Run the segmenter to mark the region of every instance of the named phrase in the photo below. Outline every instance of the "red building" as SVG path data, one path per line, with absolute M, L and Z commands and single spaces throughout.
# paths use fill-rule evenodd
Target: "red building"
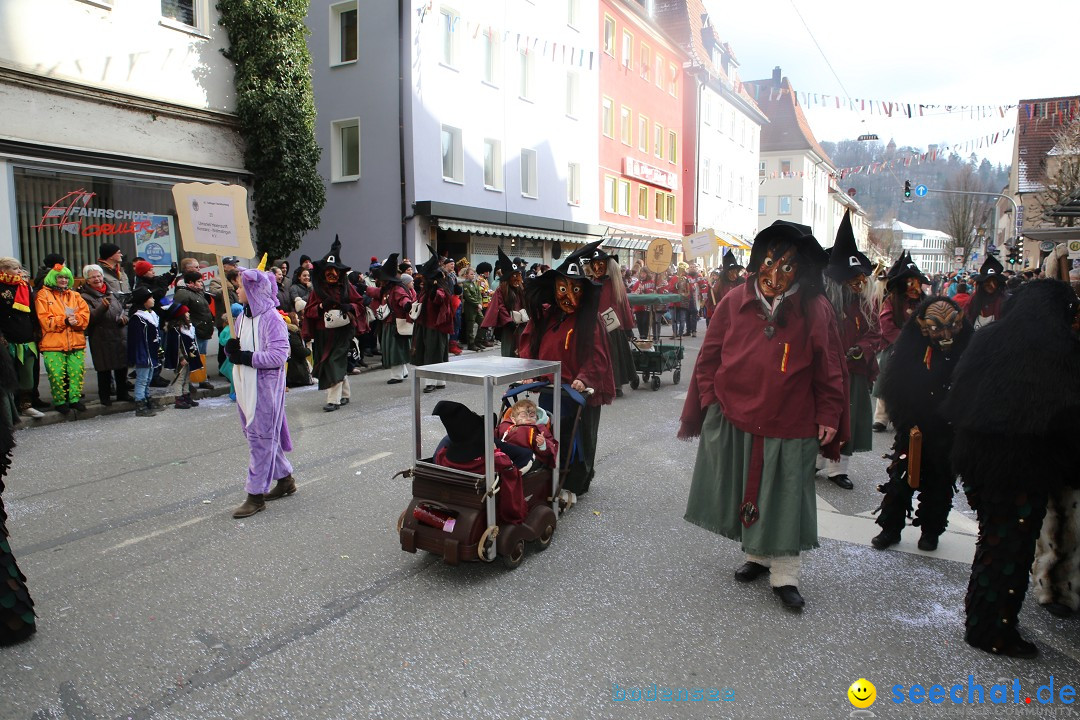
M 683 155 L 683 68 L 686 56 L 679 46 L 657 27 L 645 6 L 645 0 L 600 0 L 600 138 L 599 142 L 600 222 L 611 227 L 613 240 L 605 245 L 643 250 L 649 240 L 656 237 L 679 239 L 683 225 L 682 179 Z

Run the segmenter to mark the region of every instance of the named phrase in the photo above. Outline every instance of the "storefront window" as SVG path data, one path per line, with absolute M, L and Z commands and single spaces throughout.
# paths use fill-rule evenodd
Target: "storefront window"
M 103 242 L 119 245 L 128 264 L 138 255 L 163 270 L 179 259 L 180 241 L 170 184 L 14 167 L 15 199 L 20 261 L 34 273 L 48 253 L 59 253 L 76 275 L 80 275 L 83 265 L 97 261 L 99 247 Z M 213 262 L 214 258 L 199 258 Z

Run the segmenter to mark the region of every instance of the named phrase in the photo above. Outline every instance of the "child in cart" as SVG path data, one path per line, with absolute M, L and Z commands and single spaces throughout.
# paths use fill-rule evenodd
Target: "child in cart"
M 531 460 L 549 468 L 554 468 L 558 451 L 558 443 L 552 436 L 547 412 L 528 399 L 521 399 L 510 407 L 499 426 L 495 437 L 505 443 L 528 449 L 532 454 Z

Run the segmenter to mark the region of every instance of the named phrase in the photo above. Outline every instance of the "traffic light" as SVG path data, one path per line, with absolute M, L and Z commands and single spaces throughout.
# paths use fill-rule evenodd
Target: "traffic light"
M 904 185 L 904 195 L 905 199 L 910 199 L 912 193 L 911 188 L 911 184 L 909 180 L 905 180 Z
M 1015 247 L 1008 250 L 1007 261 L 1009 265 L 1015 265 L 1019 260 L 1019 249 Z

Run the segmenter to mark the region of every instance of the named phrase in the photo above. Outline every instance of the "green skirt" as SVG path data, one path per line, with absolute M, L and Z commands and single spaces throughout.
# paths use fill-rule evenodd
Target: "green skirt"
M 355 332 L 352 324 L 343 327 L 316 331 L 313 340 L 313 374 L 318 380 L 320 390 L 328 389 L 341 382 L 345 378 L 347 371 L 347 357 Z
M 418 366 L 445 362 L 449 361 L 449 336 L 434 329 L 417 324 L 414 328 L 414 364 Z
M 628 383 L 636 373 L 634 360 L 630 350 L 629 343 L 626 333 L 621 327 L 608 332 L 609 347 L 614 380 L 617 387 Z
M 873 420 L 873 409 L 868 379 L 865 375 L 852 374 L 850 378 L 850 439 L 841 449 L 842 454 L 849 456 L 856 452 L 863 452 L 872 450 L 873 436 L 872 426 Z
M 708 409 L 702 429 L 685 518 L 689 522 L 710 531 L 741 542 L 743 552 L 765 556 L 790 556 L 818 546 L 816 495 L 814 481 L 815 461 L 819 448 L 817 438 L 786 439 L 764 438 L 764 463 L 757 504 L 760 510 L 760 518 L 748 528 L 742 525 L 739 510 L 742 504 L 750 461 L 752 436 L 736 428 L 726 420 L 718 404 L 712 404 Z
M 517 357 L 517 343 L 519 335 L 516 330 L 517 326 L 511 323 L 504 326 L 499 330 L 500 336 L 500 353 L 502 357 Z
M 892 353 L 893 345 L 889 346 L 877 354 L 878 370 L 878 374 L 874 386 L 872 394 L 873 398 L 880 398 L 881 379 L 883 378 L 886 368 Z
M 381 362 L 384 369 L 402 365 L 411 362 L 410 351 L 411 336 L 403 336 L 397 333 L 394 319 L 390 317 L 382 323 L 381 344 Z

